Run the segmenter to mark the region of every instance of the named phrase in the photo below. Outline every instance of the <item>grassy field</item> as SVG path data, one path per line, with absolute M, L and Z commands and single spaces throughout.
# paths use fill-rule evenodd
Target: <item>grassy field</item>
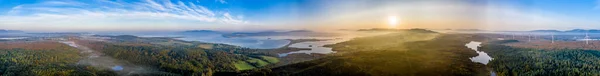
M 275 57 L 265 56 L 261 56 L 262 58 L 263 59 L 270 63 L 278 63 L 279 61 L 279 59 Z
M 246 60 L 246 62 L 247 62 L 254 65 L 254 66 L 258 67 L 262 67 L 267 65 L 271 63 L 264 61 L 260 59 L 254 58 L 250 58 L 250 60 Z
M 243 61 L 239 61 L 234 64 L 237 69 L 240 70 L 247 70 L 266 66 L 270 64 L 274 64 L 278 62 L 279 62 L 278 58 L 266 56 L 260 56 L 260 60 L 259 58 L 251 58 L 247 60 Z
M 235 66 L 238 70 L 247 70 L 257 68 L 255 67 L 254 66 L 250 64 L 245 61 L 238 61 L 234 64 Z

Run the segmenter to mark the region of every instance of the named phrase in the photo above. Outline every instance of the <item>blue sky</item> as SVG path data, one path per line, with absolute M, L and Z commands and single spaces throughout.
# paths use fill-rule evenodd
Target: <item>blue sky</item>
M 249 30 L 296 29 L 347 29 L 370 28 L 388 28 L 387 17 L 399 17 L 400 23 L 398 28 L 467 29 L 514 30 L 555 29 L 563 30 L 579 28 L 588 29 L 600 29 L 600 9 L 598 0 L 0 0 L 0 29 L 9 29 L 31 31 L 175 31 L 199 29 L 243 31 Z

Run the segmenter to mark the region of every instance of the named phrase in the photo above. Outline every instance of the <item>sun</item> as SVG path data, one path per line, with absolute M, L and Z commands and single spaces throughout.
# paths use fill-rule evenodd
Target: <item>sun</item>
M 398 18 L 395 16 L 388 16 L 388 20 L 387 18 L 389 26 L 394 28 L 398 26 L 399 22 Z

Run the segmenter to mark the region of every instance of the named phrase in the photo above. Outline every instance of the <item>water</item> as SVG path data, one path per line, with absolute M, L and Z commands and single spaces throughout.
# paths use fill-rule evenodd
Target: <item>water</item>
M 480 51 L 479 52 L 478 47 L 482 47 L 480 46 L 481 44 L 481 42 L 471 41 L 471 42 L 466 44 L 465 46 L 466 46 L 471 49 L 472 49 L 478 53 L 478 56 L 470 58 L 473 62 L 478 62 L 484 64 L 486 64 L 493 59 L 494 58 L 492 58 L 486 53 L 482 51 Z
M 476 62 L 481 63 L 487 65 L 488 62 L 494 59 L 492 58 L 486 53 L 482 51 L 480 51 L 479 52 L 478 47 L 481 47 L 481 42 L 474 41 L 470 41 L 472 42 L 465 44 L 465 46 L 471 49 L 472 49 L 478 53 L 478 56 L 470 58 L 473 62 Z M 492 69 L 490 72 L 490 76 L 496 76 L 496 74 Z
M 302 48 L 309 48 L 312 50 L 304 50 L 296 51 L 285 53 L 278 54 L 280 58 L 281 57 L 284 57 L 290 54 L 302 53 L 307 54 L 317 53 L 320 54 L 327 54 L 334 53 L 336 52 L 332 50 L 332 48 L 327 47 L 323 47 L 324 45 L 333 44 L 349 40 L 347 39 L 334 39 L 332 40 L 323 41 L 309 42 L 303 42 L 290 45 L 289 47 Z
M 180 37 L 175 39 L 178 39 L 188 41 L 197 41 L 211 43 L 217 43 L 233 45 L 250 48 L 259 49 L 268 49 L 279 48 L 284 46 L 290 42 L 290 41 L 282 39 L 278 39 L 258 38 L 247 37 L 237 38 L 227 38 L 223 37 L 221 33 L 211 32 L 188 33 L 170 32 L 162 33 L 158 32 L 160 33 L 150 32 L 152 33 L 100 33 L 103 35 L 132 35 L 142 37 Z
M 204 37 L 199 36 L 195 36 L 191 35 L 193 36 L 186 36 L 182 38 L 180 38 L 178 39 L 189 41 L 198 41 L 212 43 L 219 43 L 226 44 L 235 45 L 243 47 L 261 49 L 268 49 L 279 48 L 284 46 L 290 42 L 291 41 L 280 39 L 270 39 L 252 38 L 225 38 L 220 36 Z
M 392 33 L 390 32 L 337 32 L 340 33 L 345 33 L 346 35 L 339 36 L 333 37 L 302 37 L 294 36 L 276 37 L 273 38 L 277 38 L 296 39 L 331 39 L 333 40 L 320 41 L 310 42 L 306 42 L 296 43 L 289 46 L 289 47 L 302 48 L 309 48 L 312 50 L 303 50 L 290 52 L 286 53 L 281 53 L 277 55 L 280 57 L 284 57 L 290 54 L 309 54 L 309 55 L 314 53 L 321 54 L 326 54 L 337 53 L 331 49 L 333 48 L 325 47 L 322 46 L 326 45 L 333 44 L 342 42 L 350 40 L 353 38 L 362 37 L 373 36 L 387 34 Z
M 11 40 L 24 39 L 29 38 L 27 37 L 0 37 L 0 40 Z
M 119 71 L 123 70 L 123 67 L 121 66 L 115 66 L 111 68 L 111 69 L 115 71 Z

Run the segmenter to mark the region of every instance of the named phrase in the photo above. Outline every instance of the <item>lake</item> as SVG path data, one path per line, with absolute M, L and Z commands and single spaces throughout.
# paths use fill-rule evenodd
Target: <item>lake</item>
M 476 62 L 481 63 L 487 65 L 488 62 L 494 59 L 491 57 L 486 53 L 482 51 L 480 51 L 479 52 L 478 47 L 481 47 L 481 42 L 473 41 L 470 42 L 464 45 L 467 47 L 473 50 L 478 53 L 478 56 L 470 58 L 473 62 Z M 490 70 L 490 76 L 496 76 L 496 73 L 492 70 Z
M 190 33 L 170 32 L 158 32 L 160 33 L 153 32 L 145 33 L 147 32 L 142 32 L 140 33 L 99 33 L 102 35 L 132 35 L 142 37 L 177 37 L 176 39 L 188 41 L 197 41 L 209 43 L 216 43 L 233 45 L 250 48 L 259 49 L 268 49 L 279 48 L 284 46 L 288 44 L 290 41 L 282 39 L 257 38 L 250 37 L 232 38 L 227 38 L 223 37 L 221 33 Z
M 350 39 L 337 38 L 335 39 L 323 41 L 307 42 L 303 42 L 290 45 L 289 47 L 302 48 L 309 48 L 312 50 L 304 50 L 296 51 L 285 53 L 278 54 L 280 58 L 281 57 L 284 57 L 290 54 L 302 53 L 307 54 L 317 53 L 318 54 L 327 54 L 334 53 L 336 52 L 332 50 L 332 48 L 327 47 L 323 47 L 324 45 L 333 44 L 349 40 Z
M 479 63 L 486 64 L 493 59 L 494 58 L 492 58 L 486 53 L 482 51 L 480 51 L 479 52 L 478 47 L 481 47 L 481 42 L 474 41 L 470 41 L 472 42 L 465 44 L 465 46 L 473 50 L 478 53 L 478 56 L 470 58 L 473 62 L 477 62 Z
M 12 40 L 23 39 L 30 38 L 28 37 L 0 37 L 0 40 Z

